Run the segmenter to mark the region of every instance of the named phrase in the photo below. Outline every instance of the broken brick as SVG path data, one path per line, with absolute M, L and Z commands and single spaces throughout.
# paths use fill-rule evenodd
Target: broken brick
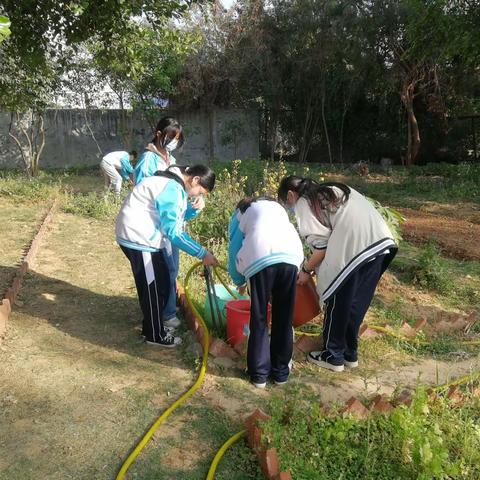
M 416 330 L 410 326 L 407 322 L 404 322 L 400 328 L 399 330 L 402 335 L 408 338 L 412 338 L 416 336 Z
M 248 344 L 248 342 L 246 338 L 245 340 L 241 341 L 234 345 L 234 350 L 241 356 L 245 356 L 247 352 Z
M 409 406 L 412 404 L 413 398 L 411 393 L 408 390 L 404 390 L 396 397 L 395 402 L 398 405 L 402 405 Z
M 261 452 L 260 457 L 260 462 L 262 470 L 265 476 L 269 479 L 273 480 L 279 473 L 279 462 L 277 452 L 275 448 L 270 448 Z
M 292 476 L 290 472 L 280 472 L 277 476 L 275 480 L 292 480 Z
M 416 332 L 418 332 L 422 329 L 427 325 L 427 321 L 426 318 L 421 318 L 415 323 L 414 327 L 413 327 Z
M 346 406 L 342 413 L 350 414 L 359 419 L 363 419 L 367 418 L 369 414 L 369 410 L 355 397 L 351 397 L 346 403 Z
M 371 410 L 381 413 L 389 413 L 393 410 L 393 406 L 392 405 L 385 397 L 381 395 L 377 395 L 372 401 Z
M 359 337 L 364 339 L 377 337 L 381 335 L 382 334 L 378 332 L 370 328 L 369 328 L 367 324 L 362 324 L 359 330 Z
M 295 346 L 300 350 L 305 353 L 321 349 L 323 342 L 322 336 L 316 336 L 314 337 L 305 335 L 301 335 L 297 341 L 295 342 Z
M 212 342 L 210 346 L 209 352 L 212 356 L 217 357 L 225 357 L 229 358 L 234 359 L 238 357 L 238 353 L 234 350 L 221 339 L 215 338 Z

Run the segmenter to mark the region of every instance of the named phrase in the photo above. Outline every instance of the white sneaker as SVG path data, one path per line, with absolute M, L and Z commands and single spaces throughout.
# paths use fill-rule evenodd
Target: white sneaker
M 181 320 L 176 317 L 176 316 L 172 318 L 167 320 L 164 320 L 163 323 L 165 327 L 174 328 L 178 328 L 181 324 Z
M 344 369 L 344 365 L 336 365 L 332 364 L 325 360 L 322 360 L 322 352 L 317 351 L 309 352 L 308 359 L 309 362 L 326 369 L 328 369 L 335 372 L 342 372 Z
M 344 366 L 348 368 L 357 368 L 359 364 L 359 362 L 357 361 L 350 361 L 344 360 Z
M 266 385 L 266 382 L 260 383 L 256 383 L 252 382 L 253 385 L 257 388 L 261 389 L 265 389 Z
M 279 386 L 284 385 L 287 383 L 287 380 L 283 381 L 280 381 L 274 380 L 274 383 Z

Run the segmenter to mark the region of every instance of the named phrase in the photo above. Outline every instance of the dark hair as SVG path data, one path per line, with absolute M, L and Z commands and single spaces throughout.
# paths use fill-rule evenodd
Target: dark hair
M 156 128 L 155 133 L 160 132 L 161 134 L 161 145 L 164 149 L 179 133 L 178 144 L 179 149 L 184 143 L 183 129 L 179 122 L 175 118 L 169 117 L 163 117 L 158 121 Z M 151 143 L 155 143 L 156 139 L 155 135 Z
M 129 152 L 129 155 L 133 156 L 135 159 L 137 156 L 137 151 L 135 150 L 133 150 Z
M 256 197 L 250 196 L 252 197 L 245 197 L 244 199 L 240 200 L 236 207 L 242 214 L 251 206 L 251 204 L 256 202 L 260 200 L 277 201 L 273 198 L 268 196 L 262 196 Z
M 178 168 L 182 174 L 193 177 L 197 176 L 200 178 L 199 183 L 202 187 L 206 189 L 210 192 L 214 190 L 216 176 L 213 170 L 205 165 L 201 164 L 190 166 L 186 166 L 172 165 L 166 170 L 170 170 L 172 168 Z
M 289 190 L 296 192 L 299 196 L 307 199 L 312 210 L 316 217 L 322 224 L 326 224 L 326 213 L 333 213 L 348 200 L 351 190 L 347 185 L 337 182 L 331 182 L 319 183 L 312 179 L 299 177 L 292 175 L 282 179 L 279 186 L 278 193 L 279 200 L 285 203 L 287 199 L 287 195 Z M 332 187 L 340 189 L 344 195 L 338 196 Z

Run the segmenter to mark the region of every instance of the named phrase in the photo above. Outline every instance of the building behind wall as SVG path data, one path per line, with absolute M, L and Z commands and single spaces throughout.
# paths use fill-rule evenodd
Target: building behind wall
M 40 161 L 41 168 L 66 168 L 76 166 L 89 166 L 98 165 L 103 155 L 116 150 L 136 150 L 140 153 L 151 140 L 156 120 L 166 115 L 175 116 L 183 126 L 186 140 L 183 148 L 173 153 L 180 164 L 207 163 L 211 160 L 230 161 L 236 158 L 259 158 L 259 127 L 258 112 L 254 110 L 228 109 L 216 109 L 210 112 L 178 112 L 160 111 L 156 119 L 150 122 L 140 113 L 112 109 L 106 110 L 52 109 L 45 112 L 45 131 L 46 139 L 45 148 Z M 8 135 L 10 120 L 10 113 L 0 113 L 0 168 L 23 168 L 20 154 L 15 143 Z

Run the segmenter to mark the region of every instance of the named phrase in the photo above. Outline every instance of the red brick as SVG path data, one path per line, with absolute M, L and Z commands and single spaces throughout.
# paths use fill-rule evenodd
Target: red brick
M 456 315 L 452 317 L 451 327 L 453 331 L 458 331 L 466 329 L 469 325 L 468 321 L 464 318 L 463 319 L 460 315 Z
M 314 337 L 305 335 L 301 335 L 299 339 L 295 342 L 295 346 L 300 350 L 305 353 L 312 352 L 310 351 L 318 350 L 322 348 L 323 340 L 321 336 L 316 336 Z
M 385 397 L 381 395 L 377 395 L 372 401 L 371 410 L 382 413 L 389 413 L 393 410 L 393 406 L 392 405 Z
M 245 356 L 247 352 L 248 345 L 248 341 L 246 339 L 238 343 L 233 347 L 236 352 L 241 356 Z
M 379 337 L 382 334 L 378 332 L 370 328 L 369 328 L 367 324 L 362 324 L 359 331 L 359 337 L 363 338 L 363 339 Z
M 473 311 L 468 315 L 467 320 L 468 321 L 470 328 L 477 320 L 477 312 L 475 311 Z
M 29 266 L 28 262 L 24 261 L 23 261 L 20 266 L 19 270 L 22 276 L 23 275 L 28 271 Z
M 214 357 L 225 357 L 229 358 L 234 359 L 238 358 L 238 353 L 234 350 L 221 339 L 215 338 L 212 342 L 210 346 L 209 353 Z
M 281 472 L 277 475 L 276 480 L 292 480 L 292 476 L 290 472 Z
M 449 389 L 446 396 L 450 400 L 453 405 L 461 405 L 465 402 L 465 398 L 462 392 L 458 386 L 452 385 Z
M 411 393 L 407 390 L 404 390 L 396 397 L 395 402 L 398 405 L 404 405 L 409 406 L 412 404 L 413 398 Z
M 413 328 L 417 332 L 426 327 L 427 323 L 427 320 L 424 318 L 420 318 L 415 324 Z
M 247 438 L 247 442 L 249 446 L 253 451 L 258 452 L 261 450 L 262 446 L 262 430 L 257 426 L 253 426 L 252 428 L 248 430 Z
M 251 449 L 255 451 L 259 450 L 261 446 L 261 430 L 257 423 L 260 421 L 267 421 L 270 417 L 261 410 L 257 409 L 245 419 L 245 426 L 248 432 L 247 437 L 247 441 Z
M 272 448 L 264 450 L 260 453 L 260 462 L 262 470 L 265 476 L 269 479 L 273 480 L 279 473 L 279 462 L 277 452 L 275 448 Z
M 412 338 L 416 336 L 416 330 L 410 326 L 407 322 L 404 322 L 400 328 L 399 330 L 402 335 L 408 338 Z
M 351 397 L 346 403 L 346 407 L 343 411 L 343 413 L 352 415 L 359 419 L 363 419 L 367 418 L 369 414 L 369 410 L 355 397 Z
M 436 322 L 433 328 L 434 332 L 445 333 L 450 332 L 452 329 L 452 324 L 449 322 L 445 320 L 441 320 L 441 321 Z

